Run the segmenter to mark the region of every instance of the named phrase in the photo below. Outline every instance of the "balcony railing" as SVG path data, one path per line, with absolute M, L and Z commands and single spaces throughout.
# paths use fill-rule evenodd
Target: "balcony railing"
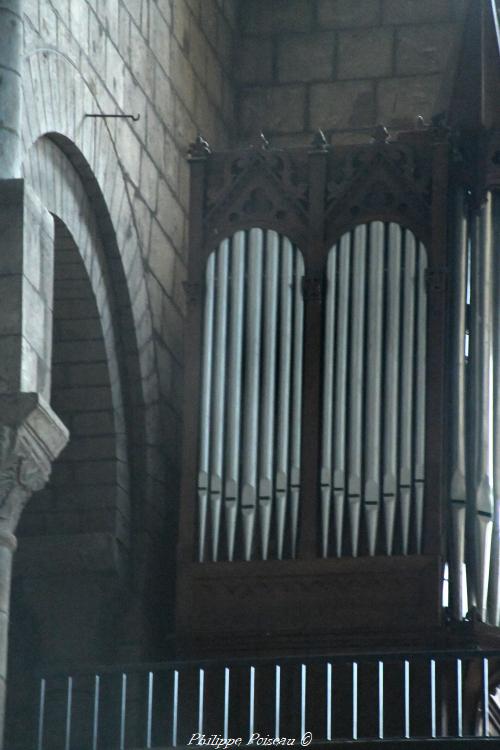
M 335 743 L 344 740 L 358 742 L 388 740 L 484 738 L 500 735 L 500 709 L 495 696 L 500 679 L 500 651 L 427 652 L 363 654 L 265 659 L 187 661 L 75 670 L 72 674 L 48 673 L 40 678 L 35 750 L 118 750 L 203 745 L 219 750 L 248 745 L 261 746 L 283 744 Z

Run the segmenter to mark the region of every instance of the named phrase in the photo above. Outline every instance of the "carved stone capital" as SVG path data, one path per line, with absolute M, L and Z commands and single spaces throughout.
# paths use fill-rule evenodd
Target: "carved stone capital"
M 50 476 L 52 464 L 67 443 L 69 436 L 68 430 L 40 395 L 36 393 L 0 393 L 0 531 L 13 532 L 23 509 L 32 493 L 43 488 Z

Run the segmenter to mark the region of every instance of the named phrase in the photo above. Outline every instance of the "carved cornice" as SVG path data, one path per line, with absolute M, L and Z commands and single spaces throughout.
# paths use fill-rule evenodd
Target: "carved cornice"
M 0 526 L 5 530 L 14 531 L 23 508 L 32 493 L 43 488 L 50 476 L 52 463 L 67 443 L 69 434 L 65 426 L 38 393 L 17 393 L 13 394 L 0 394 Z

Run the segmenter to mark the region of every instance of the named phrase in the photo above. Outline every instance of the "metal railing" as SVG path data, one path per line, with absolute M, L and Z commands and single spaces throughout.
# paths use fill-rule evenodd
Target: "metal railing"
M 500 727 L 495 692 L 500 680 L 500 651 L 430 652 L 363 654 L 265 659 L 186 661 L 77 670 L 71 674 L 47 673 L 40 679 L 35 750 L 120 750 L 205 744 L 223 750 L 230 746 L 274 744 L 275 737 L 299 743 L 396 739 L 402 741 L 418 738 L 432 739 L 498 736 Z

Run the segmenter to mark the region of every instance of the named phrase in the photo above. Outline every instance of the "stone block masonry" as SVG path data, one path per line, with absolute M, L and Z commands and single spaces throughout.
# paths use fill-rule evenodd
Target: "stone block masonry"
M 463 8 L 462 0 L 315 0 L 296 2 L 254 0 L 243 3 L 240 21 L 241 40 L 237 60 L 238 134 L 242 142 L 253 140 L 261 130 L 277 145 L 308 143 L 317 128 L 323 129 L 334 143 L 357 142 L 368 139 L 374 126 L 381 123 L 391 128 L 412 128 L 419 114 L 427 119 L 433 114 L 443 73 L 447 65 Z

